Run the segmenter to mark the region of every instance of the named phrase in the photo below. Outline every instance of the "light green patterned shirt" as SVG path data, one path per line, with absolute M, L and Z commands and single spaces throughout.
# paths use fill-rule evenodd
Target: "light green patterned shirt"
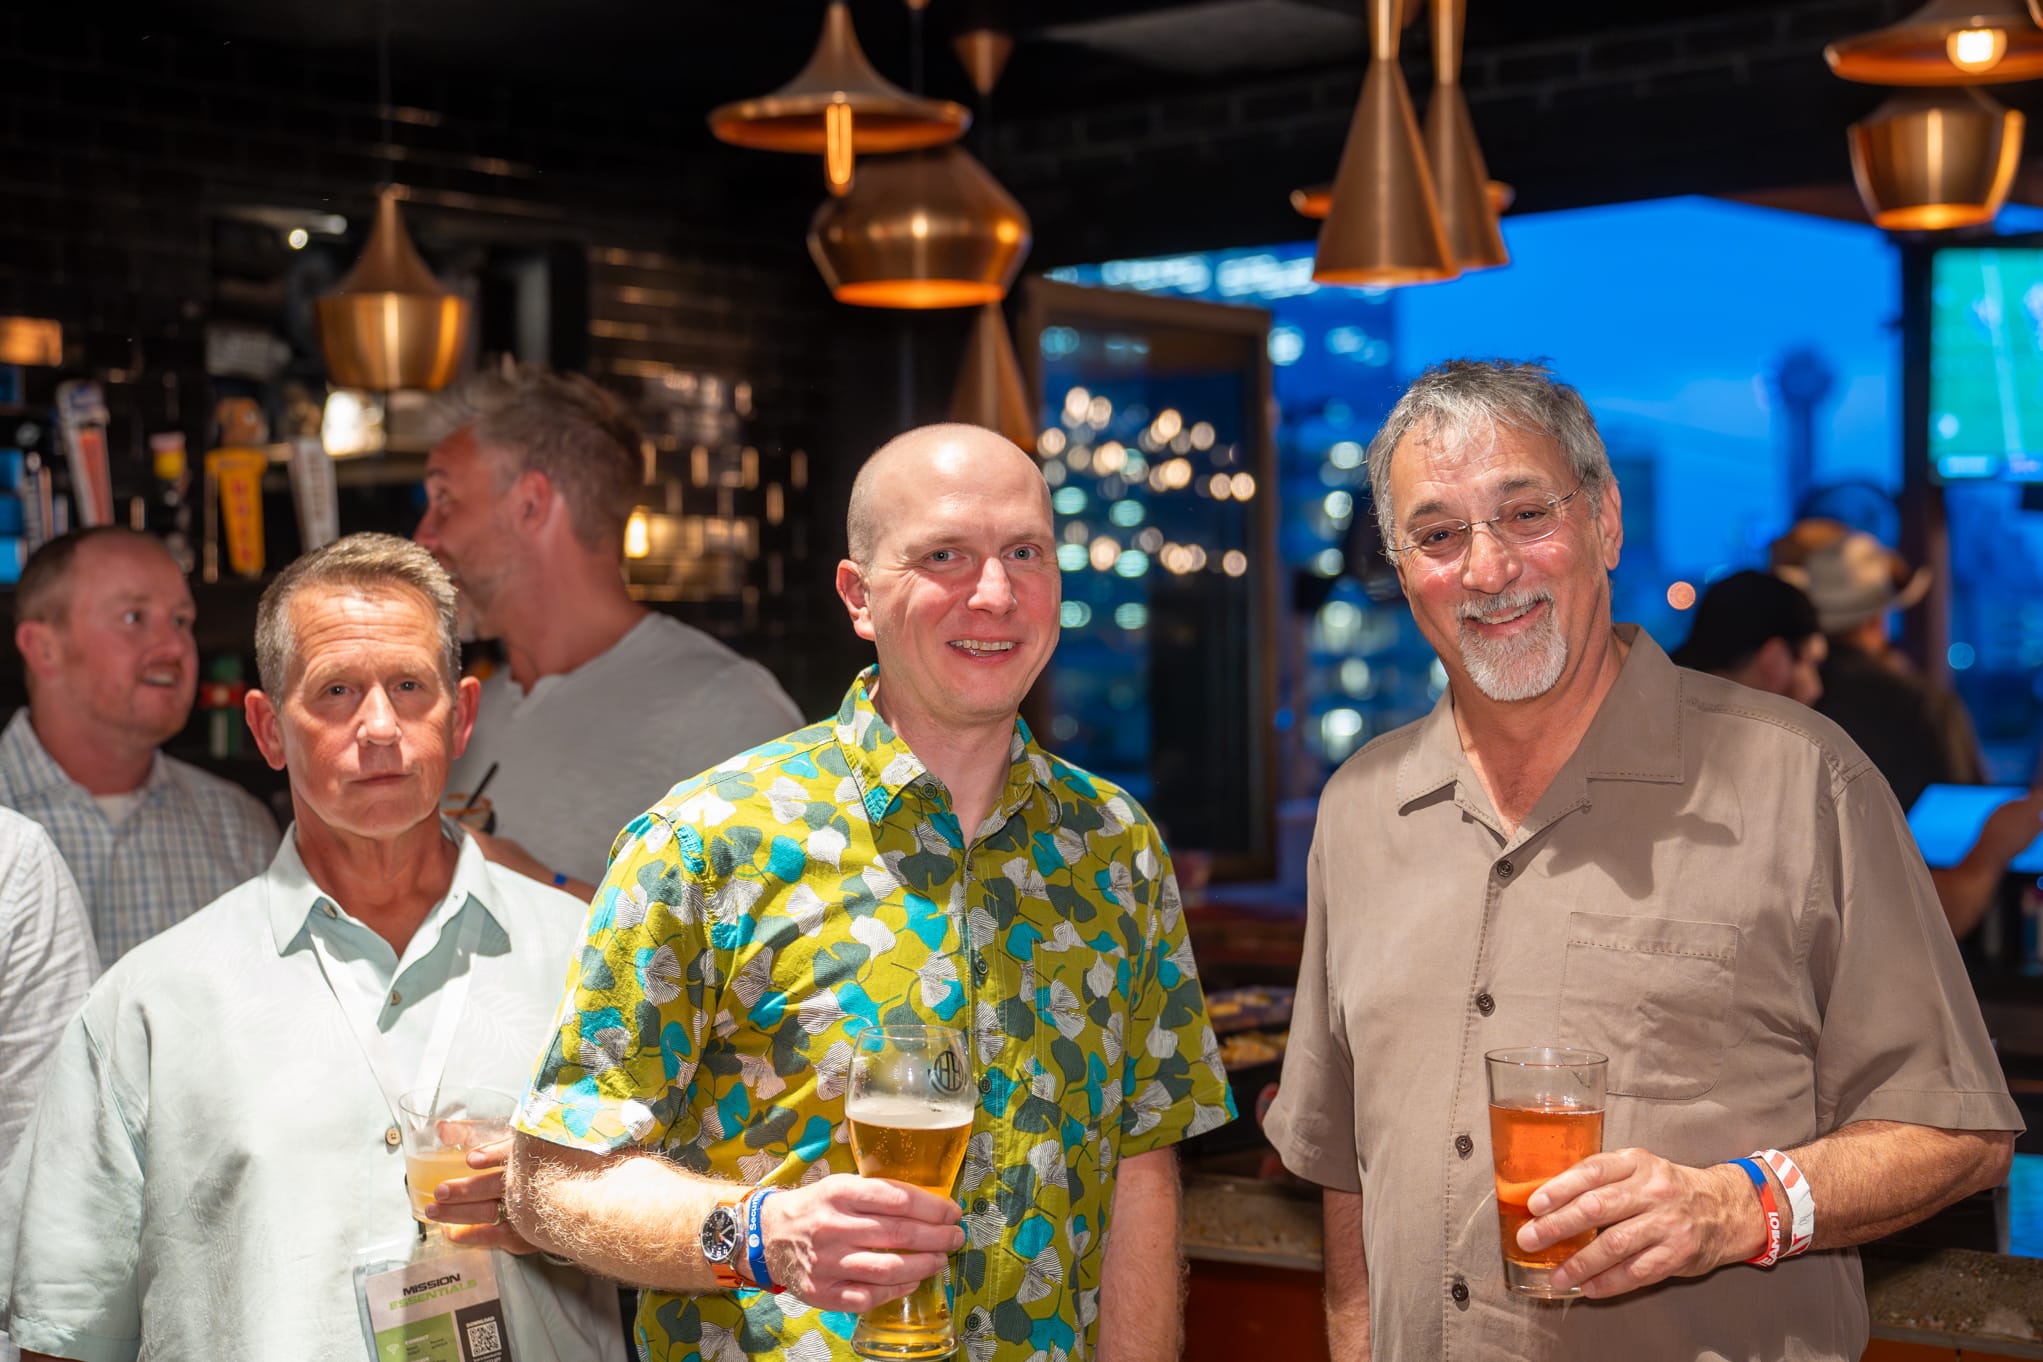
M 953 1025 L 971 1033 L 981 1096 L 958 1190 L 968 1242 L 951 1264 L 966 1359 L 1090 1358 L 1117 1162 L 1223 1124 L 1235 1113 L 1195 970 L 1169 856 L 1148 817 L 1124 792 L 1046 754 L 1018 721 L 1003 796 L 968 848 L 947 793 L 874 711 L 871 669 L 854 683 L 835 720 L 807 727 L 682 784 L 620 835 L 550 1044 L 520 1117 L 525 1132 L 583 1150 L 656 1149 L 693 1171 L 737 1181 L 788 1186 L 855 1169 L 843 1109 L 853 1037 L 881 1022 Z M 637 1325 L 652 1362 L 736 1362 L 741 1356 L 850 1361 L 851 1315 L 813 1310 L 791 1296 L 744 1290 L 695 1297 L 645 1292 Z

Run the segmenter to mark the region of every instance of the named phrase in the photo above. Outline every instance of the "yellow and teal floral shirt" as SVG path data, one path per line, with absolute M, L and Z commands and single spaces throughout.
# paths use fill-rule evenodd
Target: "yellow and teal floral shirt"
M 1169 856 L 1152 822 L 1126 793 L 1046 754 L 1018 721 L 998 808 L 968 844 L 945 790 L 873 709 L 871 669 L 855 682 L 835 719 L 805 728 L 683 783 L 619 835 L 551 1041 L 519 1117 L 520 1129 L 555 1143 L 596 1152 L 650 1148 L 705 1176 L 788 1187 L 854 1168 L 843 1107 L 853 1040 L 863 1027 L 913 1021 L 968 1030 L 981 1094 L 958 1191 L 968 1243 L 952 1260 L 952 1288 L 967 1362 L 1092 1354 L 1116 1163 L 1226 1123 L 1235 1113 L 1193 961 Z M 694 1297 L 646 1291 L 637 1321 L 652 1362 L 738 1362 L 744 1356 L 851 1362 L 852 1315 L 813 1310 L 792 1296 L 742 1290 Z

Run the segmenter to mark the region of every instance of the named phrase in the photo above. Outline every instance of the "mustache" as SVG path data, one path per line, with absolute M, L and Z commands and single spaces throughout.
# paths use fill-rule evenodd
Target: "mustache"
M 1458 620 L 1482 619 L 1486 621 L 1521 611 L 1542 602 L 1552 603 L 1551 591 L 1544 589 L 1509 591 L 1474 601 L 1464 602 L 1457 607 L 1456 613 Z

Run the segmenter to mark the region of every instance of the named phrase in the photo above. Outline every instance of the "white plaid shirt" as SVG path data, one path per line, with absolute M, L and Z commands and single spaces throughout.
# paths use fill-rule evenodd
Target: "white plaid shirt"
M 92 795 L 66 774 L 37 738 L 24 708 L 0 731 L 0 802 L 42 825 L 60 850 L 85 900 L 101 960 L 109 966 L 134 946 L 184 918 L 238 884 L 264 872 L 281 840 L 275 821 L 259 801 L 239 787 L 159 752 L 140 791 L 143 799 L 119 824 L 111 822 Z

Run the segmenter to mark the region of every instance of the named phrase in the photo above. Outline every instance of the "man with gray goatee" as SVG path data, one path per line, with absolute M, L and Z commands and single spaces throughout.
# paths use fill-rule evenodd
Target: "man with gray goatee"
M 1452 362 L 1424 373 L 1396 405 L 1368 453 L 1383 539 L 1415 618 L 1448 669 L 1449 689 L 1429 717 L 1370 742 L 1326 787 L 1310 861 L 1307 939 L 1281 1090 L 1266 1127 L 1288 1166 L 1325 1188 L 1327 1308 L 1335 1361 L 1444 1358 L 1858 1359 L 1869 1330 L 1856 1246 L 2003 1178 L 2020 1124 L 1930 882 L 1891 790 L 1839 728 L 1791 701 L 1678 667 L 1635 625 L 1612 625 L 1609 579 L 1624 540 L 1619 490 L 1584 400 L 1538 364 Z M 1583 1047 L 1609 1056 L 1602 1148 L 1531 1191 L 1516 1258 L 1600 1231 L 1549 1272 L 1552 1289 L 1582 1294 L 1570 1309 L 1506 1290 L 1500 1250 L 1484 1052 L 1540 1044 Z

